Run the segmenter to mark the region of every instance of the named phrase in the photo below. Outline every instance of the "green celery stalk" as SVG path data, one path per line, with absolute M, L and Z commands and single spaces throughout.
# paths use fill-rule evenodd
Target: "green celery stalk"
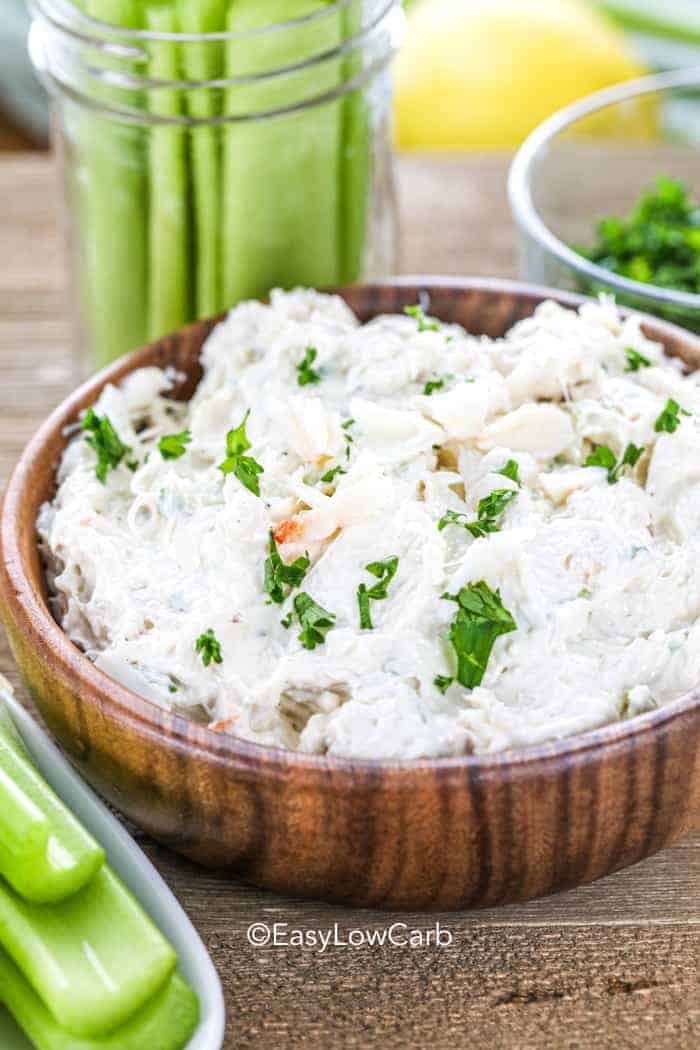
M 0 750 L 0 871 L 2 867 L 2 858 L 5 853 L 18 858 L 25 864 L 47 848 L 49 834 L 49 824 L 47 819 L 37 806 L 2 767 L 2 753 Z
M 339 227 L 341 255 L 340 268 L 340 283 L 347 284 L 359 280 L 362 274 L 365 250 L 370 184 L 371 131 L 369 107 L 363 89 L 357 89 L 343 97 L 342 108 L 341 175 L 340 202 L 341 210 Z M 362 27 L 363 0 L 353 0 L 343 13 L 343 38 L 348 40 L 356 35 Z M 362 72 L 362 59 L 356 48 L 344 59 L 344 80 L 349 81 Z
M 109 1035 L 94 1039 L 77 1039 L 59 1025 L 7 954 L 0 949 L 0 998 L 38 1050 L 184 1050 L 198 1024 L 199 1010 L 197 998 L 178 973 L 174 974 L 159 992 L 119 1028 Z
M 83 307 L 92 344 L 98 363 L 104 363 L 142 344 L 147 338 L 148 247 L 146 238 L 148 199 L 145 142 L 143 132 L 98 113 L 85 112 L 82 116 L 79 147 L 82 158 L 80 185 L 83 249 L 82 267 Z M 143 24 L 140 0 L 78 0 L 78 5 L 91 17 L 125 28 L 142 28 Z M 97 97 L 108 103 L 116 91 L 110 84 L 92 88 Z M 105 67 L 120 69 L 120 59 L 103 59 Z
M 5 710 L 0 703 L 0 872 L 20 896 L 32 902 L 45 904 L 57 901 L 77 892 L 93 877 L 104 862 L 104 852 L 48 786 L 33 766 Z
M 340 277 L 340 179 L 341 105 L 337 101 L 281 117 L 228 125 L 224 137 L 223 230 L 224 290 L 226 305 L 265 294 L 274 286 L 290 287 L 299 284 L 314 286 L 337 283 Z M 226 76 L 250 75 L 298 63 L 303 57 L 337 47 L 342 38 L 342 14 L 336 13 L 318 23 L 303 22 L 294 30 L 283 30 L 227 43 Z M 334 89 L 342 76 L 340 59 L 303 72 L 276 78 L 267 83 L 230 87 L 227 92 L 228 115 L 284 107 L 292 100 Z M 231 0 L 226 28 L 233 34 L 307 16 L 328 6 L 327 0 Z
M 188 180 L 186 157 L 186 129 L 176 125 L 154 125 L 149 132 L 150 207 L 149 226 L 150 289 L 149 298 L 149 337 L 155 339 L 183 325 L 190 317 L 189 297 L 190 283 L 189 279 Z M 179 45 L 171 42 L 152 42 L 149 46 L 150 55 L 149 74 L 152 79 L 176 80 L 180 77 L 179 60 Z M 174 0 L 147 0 L 145 10 L 146 27 L 154 32 L 172 33 L 180 31 Z M 159 87 L 149 90 L 149 109 L 153 114 L 170 117 L 180 116 L 182 112 L 179 90 Z
M 22 899 L 0 880 L 0 943 L 14 961 L 61 1027 L 73 1036 L 91 1038 L 104 1036 L 122 1024 L 159 991 L 173 972 L 176 964 L 175 952 L 113 872 L 105 864 L 83 889 L 65 900 L 51 905 L 33 904 Z
M 197 318 L 210 316 L 223 310 L 221 240 L 221 127 L 199 126 L 190 130 L 190 156 L 194 205 L 194 220 L 196 271 L 195 310 Z M 211 33 L 225 30 L 228 0 L 179 0 L 178 10 L 181 31 L 185 33 Z M 224 71 L 224 44 L 210 43 L 188 43 L 183 45 L 183 64 L 186 77 L 194 81 L 208 81 L 222 76 Z M 217 89 L 189 90 L 187 98 L 188 113 L 193 117 L 206 120 L 220 115 L 221 108 Z

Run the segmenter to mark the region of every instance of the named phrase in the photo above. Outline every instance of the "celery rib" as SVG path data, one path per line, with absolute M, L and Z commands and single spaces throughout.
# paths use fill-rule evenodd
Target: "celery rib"
M 341 178 L 340 199 L 340 283 L 347 284 L 359 280 L 362 275 L 366 245 L 371 169 L 371 129 L 369 107 L 363 88 L 357 88 L 344 96 L 342 106 Z M 363 0 L 354 0 L 343 13 L 343 38 L 348 41 L 359 32 L 363 23 Z M 344 59 L 344 77 L 346 84 L 363 71 L 363 60 L 356 48 Z
M 154 339 L 183 325 L 190 317 L 189 297 L 188 186 L 186 159 L 186 131 L 183 126 L 162 124 L 151 127 L 149 133 L 150 210 L 148 235 L 150 270 L 149 306 L 149 338 Z M 174 81 L 180 79 L 179 44 L 158 41 L 150 44 L 149 74 L 151 78 Z M 178 17 L 171 0 L 148 0 L 145 11 L 146 27 L 153 32 L 174 33 L 179 31 Z M 181 101 L 177 89 L 158 87 L 149 90 L 149 110 L 156 115 L 176 118 L 181 115 Z
M 203 124 L 190 130 L 190 155 L 194 203 L 195 263 L 195 314 L 199 318 L 215 315 L 223 308 L 221 259 L 221 127 Z M 211 33 L 224 30 L 226 21 L 227 0 L 179 0 L 180 29 L 186 33 Z M 183 45 L 185 75 L 193 82 L 209 81 L 222 76 L 224 69 L 224 45 L 209 41 L 205 43 L 190 43 Z M 217 89 L 208 88 L 189 91 L 187 99 L 188 112 L 191 116 L 203 121 L 218 116 L 221 111 Z
M 144 132 L 100 113 L 81 113 L 77 148 L 82 168 L 75 191 L 80 197 L 77 210 L 82 222 L 81 284 L 84 288 L 83 309 L 90 339 L 98 363 L 105 363 L 127 350 L 141 345 L 147 337 L 147 301 L 148 267 L 146 229 L 148 192 Z M 79 5 L 92 17 L 121 27 L 135 29 L 143 26 L 139 3 L 134 0 L 80 0 Z M 96 97 L 108 103 L 113 99 L 115 89 L 106 84 L 93 88 Z M 104 59 L 105 66 L 114 65 L 117 59 Z
M 104 852 L 36 772 L 22 745 L 7 725 L 9 721 L 3 710 L 0 714 L 0 872 L 18 894 L 29 901 L 45 904 L 61 900 L 80 890 L 93 877 L 104 862 Z
M 0 949 L 0 998 L 32 1041 L 38 1050 L 184 1050 L 191 1038 L 199 1021 L 199 1008 L 196 996 L 178 974 L 174 974 L 158 993 L 119 1028 L 107 1036 L 96 1038 L 77 1038 L 59 1025 L 7 954 Z
M 89 1038 L 105 1035 L 123 1023 L 162 987 L 174 970 L 176 963 L 175 952 L 110 869 L 104 865 L 84 888 L 61 902 L 45 905 L 26 902 L 0 881 L 0 943 L 14 961 L 61 1027 L 74 1036 Z
M 276 285 L 288 288 L 297 285 L 320 286 L 338 282 L 340 250 L 340 102 L 334 101 L 283 116 L 229 125 L 225 132 L 223 226 L 224 288 L 227 305 L 263 295 Z M 326 19 L 301 23 L 297 28 L 231 41 L 227 44 L 226 71 L 229 77 L 275 70 L 336 47 L 342 39 L 341 15 L 333 11 Z M 230 116 L 276 109 L 338 87 L 341 62 L 335 59 L 319 67 L 256 84 L 232 87 L 227 92 L 227 112 Z M 264 5 L 255 0 L 232 0 L 226 25 L 231 34 L 303 17 L 329 6 L 322 0 L 270 0 Z

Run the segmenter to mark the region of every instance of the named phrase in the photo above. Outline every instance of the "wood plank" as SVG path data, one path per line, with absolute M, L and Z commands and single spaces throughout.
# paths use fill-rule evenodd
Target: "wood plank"
M 230 926 L 210 931 L 210 945 L 216 952 L 220 967 L 233 976 L 226 990 L 233 1034 L 229 1045 L 241 1048 L 282 1045 L 286 1048 L 377 1047 L 388 1050 L 427 1046 L 440 1050 L 463 1046 L 517 1050 L 536 1048 L 620 1050 L 650 1046 L 658 1050 L 690 1050 L 698 1045 L 700 1010 L 697 994 L 698 931 L 678 927 L 604 930 L 581 927 L 527 929 L 462 925 L 455 933 L 452 948 L 334 947 L 323 953 L 295 948 L 252 949 L 247 944 L 243 930 Z
M 451 948 L 410 949 L 393 946 L 333 947 L 322 953 L 294 947 L 252 949 L 245 934 L 253 921 L 279 921 L 306 931 L 363 928 L 384 932 L 396 918 L 424 931 L 434 920 L 426 916 L 390 916 L 280 898 L 200 870 L 139 835 L 141 841 L 201 931 L 223 978 L 230 1018 L 226 1047 L 295 1046 L 396 1047 L 431 1045 L 439 1050 L 465 1044 L 523 1050 L 531 1048 L 691 1048 L 700 1042 L 700 999 L 697 982 L 700 931 L 700 832 L 646 862 L 587 887 L 554 897 L 501 909 L 439 917 L 455 938 Z M 63 259 L 55 218 L 56 191 L 48 163 L 41 157 L 18 156 L 0 161 L 0 221 L 4 248 L 0 271 L 0 483 L 36 425 L 73 385 Z M 399 192 L 404 220 L 402 271 L 510 275 L 515 264 L 505 189 L 506 157 L 494 156 L 462 158 L 407 157 L 401 163 Z M 18 684 L 5 639 L 0 637 L 0 670 Z

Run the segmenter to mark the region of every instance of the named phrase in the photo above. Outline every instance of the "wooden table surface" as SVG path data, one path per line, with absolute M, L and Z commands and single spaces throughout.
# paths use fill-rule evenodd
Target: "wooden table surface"
M 441 926 L 453 936 L 451 946 L 408 947 L 397 944 L 336 945 L 321 951 L 292 945 L 255 949 L 248 943 L 246 930 L 252 922 L 289 924 L 278 933 L 291 939 L 291 931 L 332 931 L 337 922 L 340 941 L 352 930 L 386 931 L 397 920 L 423 932 L 434 926 L 435 916 L 390 916 L 280 898 L 199 870 L 147 840 L 142 843 L 198 927 L 222 976 L 229 1018 L 226 1048 L 302 1047 L 321 1050 L 331 1047 L 396 1048 L 414 1047 L 525 1050 L 532 1048 L 639 1048 L 683 1050 L 700 1046 L 700 833 L 645 862 L 593 885 L 552 898 L 495 910 L 439 916 Z M 50 165 L 43 156 L 5 155 L 0 164 L 0 483 L 37 424 L 70 388 L 71 372 L 64 266 L 55 218 L 56 195 Z M 404 272 L 508 275 L 514 272 L 511 229 L 505 194 L 507 158 L 492 156 L 463 159 L 409 159 L 400 164 L 400 190 L 404 227 Z M 4 638 L 0 637 L 0 670 L 19 683 Z

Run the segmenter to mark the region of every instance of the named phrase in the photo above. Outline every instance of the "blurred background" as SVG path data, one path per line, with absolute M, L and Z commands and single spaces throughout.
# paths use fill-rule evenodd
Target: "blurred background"
M 584 94 L 649 71 L 700 63 L 700 2 L 696 0 L 406 0 L 410 21 L 408 38 L 397 67 L 396 133 L 400 148 L 455 150 L 513 149 L 547 115 Z M 47 111 L 43 92 L 30 67 L 26 47 L 28 20 L 25 0 L 0 0 L 0 149 L 46 148 L 47 141 Z

